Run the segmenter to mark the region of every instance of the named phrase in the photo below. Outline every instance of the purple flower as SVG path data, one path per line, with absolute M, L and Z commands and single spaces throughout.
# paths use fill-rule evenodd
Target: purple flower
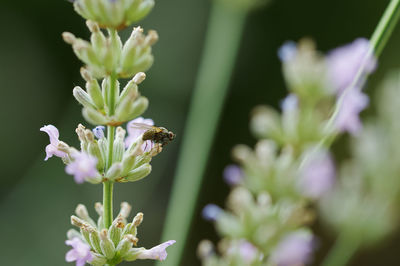
M 87 261 L 90 262 L 93 258 L 92 253 L 91 255 L 90 249 L 91 249 L 89 245 L 81 241 L 79 238 L 76 237 L 71 240 L 69 240 L 65 241 L 66 244 L 72 246 L 71 250 L 67 252 L 65 259 L 68 262 L 76 261 L 76 266 L 84 266 Z
M 329 53 L 327 58 L 328 66 L 329 76 L 338 94 L 342 93 L 344 89 L 351 85 L 359 70 L 361 66 L 364 66 L 363 73 L 364 75 L 372 73 L 375 69 L 377 64 L 376 59 L 372 54 L 368 54 L 371 47 L 369 41 L 363 38 L 359 38 L 351 43 L 333 50 Z
M 362 128 L 362 124 L 359 118 L 359 113 L 367 107 L 369 103 L 369 99 L 367 95 L 363 94 L 358 88 L 352 88 L 341 96 L 342 98 L 340 104 L 339 110 L 336 118 L 335 125 L 337 129 L 341 132 L 347 131 L 353 135 L 356 135 Z
M 239 251 L 240 255 L 244 261 L 246 263 L 250 265 L 255 259 L 257 255 L 258 252 L 256 247 L 249 242 L 245 240 L 240 240 L 239 247 Z
M 216 205 L 214 204 L 208 204 L 203 208 L 202 215 L 205 220 L 209 221 L 213 221 L 217 220 L 217 219 L 222 212 L 222 209 Z
M 74 160 L 74 161 L 67 165 L 65 169 L 68 174 L 73 175 L 74 175 L 74 179 L 76 183 L 80 184 L 82 183 L 87 179 L 94 178 L 99 175 L 99 174 L 96 167 L 97 163 L 97 158 L 94 157 L 83 152 L 77 152 L 72 156 Z
M 242 169 L 238 166 L 233 164 L 226 166 L 223 173 L 223 176 L 226 183 L 232 186 L 239 184 L 242 181 L 243 177 L 243 173 Z
M 137 123 L 144 124 L 151 126 L 153 126 L 155 122 L 151 119 L 146 119 L 142 117 L 139 117 L 127 123 L 127 129 L 128 135 L 125 140 L 125 146 L 128 147 L 137 140 L 137 138 L 145 132 L 146 132 L 146 129 L 138 129 L 132 126 L 133 123 Z M 150 140 L 148 141 L 147 141 L 143 144 L 142 149 L 145 153 L 151 150 L 152 146 L 152 142 Z
M 98 126 L 96 127 L 92 130 L 94 135 L 97 137 L 95 138 L 101 139 L 105 137 L 104 133 L 105 127 L 103 126 Z
M 295 42 L 291 41 L 287 41 L 279 48 L 278 52 L 278 56 L 279 58 L 282 62 L 286 62 L 291 60 L 296 56 L 297 52 L 297 46 Z
M 335 169 L 332 158 L 328 152 L 319 152 L 313 156 L 310 160 L 306 162 L 301 172 L 300 183 L 299 182 L 300 188 L 304 195 L 316 199 L 321 197 L 325 193 L 331 189 L 334 183 L 335 179 Z
M 294 94 L 290 94 L 284 98 L 281 103 L 281 108 L 283 112 L 288 112 L 296 110 L 298 107 L 298 97 Z
M 282 239 L 271 255 L 271 259 L 276 265 L 281 266 L 292 266 L 303 265 L 309 263 L 311 258 L 312 253 L 314 246 L 313 239 L 312 235 L 302 231 L 298 231 L 289 234 Z
M 169 240 L 148 250 L 146 249 L 140 252 L 137 258 L 140 259 L 152 259 L 162 261 L 166 259 L 167 255 L 166 248 L 169 246 L 173 245 L 176 241 L 174 240 Z
M 46 146 L 45 150 L 46 152 L 46 157 L 44 160 L 46 161 L 54 155 L 58 157 L 65 157 L 67 154 L 65 152 L 58 150 L 59 136 L 59 132 L 57 128 L 55 126 L 51 125 L 47 125 L 40 128 L 40 131 L 46 132 L 49 136 L 50 140 L 50 144 Z

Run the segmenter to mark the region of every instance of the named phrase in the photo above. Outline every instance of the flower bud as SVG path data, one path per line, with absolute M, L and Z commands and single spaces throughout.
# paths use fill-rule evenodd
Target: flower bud
M 134 218 L 132 222 L 132 224 L 136 227 L 137 227 L 142 223 L 143 219 L 143 213 L 139 212 Z
M 121 205 L 120 211 L 119 215 L 121 215 L 121 217 L 125 219 L 128 218 L 129 215 L 131 211 L 131 205 L 126 202 L 122 202 Z
M 147 109 L 148 105 L 148 99 L 145 97 L 141 96 L 131 104 L 129 104 L 129 102 L 125 105 L 118 106 L 116 110 L 116 115 L 119 121 L 126 121 L 131 120 L 139 116 Z
M 93 221 L 89 215 L 86 207 L 82 204 L 78 204 L 78 205 L 75 210 L 75 212 L 79 218 L 80 218 L 89 223 L 90 225 L 95 226 L 96 226 L 95 222 Z
M 104 256 L 97 253 L 92 252 L 91 255 L 92 253 L 92 260 L 90 261 L 90 265 L 97 266 L 102 266 L 106 264 L 107 263 L 107 259 Z
M 85 128 L 82 124 L 79 124 L 75 131 L 77 134 L 81 144 L 81 150 L 85 152 L 87 151 L 88 141 L 87 143 L 86 137 L 84 132 Z
M 107 124 L 110 120 L 100 112 L 92 108 L 83 108 L 82 113 L 82 114 L 86 120 L 90 123 L 94 125 L 103 125 Z
M 92 79 L 86 82 L 86 90 L 95 106 L 100 110 L 102 110 L 104 107 L 105 102 L 104 101 L 100 87 L 97 80 L 96 79 Z
M 100 234 L 100 246 L 103 253 L 106 257 L 107 259 L 111 259 L 114 257 L 115 253 L 115 247 L 113 242 L 109 239 L 108 234 L 106 229 L 103 229 Z
M 133 79 L 129 81 L 122 91 L 119 98 L 118 103 L 117 101 L 117 108 L 126 108 L 124 107 L 118 107 L 118 106 L 125 105 L 126 105 L 132 102 L 136 99 L 139 94 L 138 92 L 138 88 L 137 83 L 133 80 L 136 78 L 133 78 Z
M 122 163 L 114 163 L 108 170 L 106 174 L 106 178 L 113 180 L 119 177 L 121 173 L 122 169 Z
M 91 37 L 91 43 L 96 54 L 102 57 L 106 51 L 107 47 L 107 42 L 106 38 L 102 32 L 100 30 L 98 24 L 90 20 L 87 20 L 86 24 L 91 32 L 92 32 Z
M 115 219 L 110 227 L 108 232 L 108 236 L 111 240 L 116 246 L 118 244 L 121 238 L 122 230 L 125 226 L 124 222 L 123 221 L 124 218 L 120 215 L 118 215 L 116 219 Z
M 145 79 L 146 78 L 146 74 L 144 72 L 140 72 L 138 73 L 133 77 L 132 81 L 137 84 L 138 84 L 142 83 Z
M 96 252 L 101 254 L 102 252 L 101 246 L 100 243 L 100 239 L 98 231 L 94 229 L 90 230 L 89 231 L 90 241 L 91 245 L 95 250 Z
M 126 254 L 132 246 L 137 244 L 138 240 L 135 236 L 128 234 L 129 235 L 125 235 L 121 242 L 120 241 L 116 249 L 116 250 L 121 256 L 125 256 Z
M 73 94 L 77 101 L 85 107 L 90 108 L 96 109 L 96 107 L 92 101 L 90 97 L 81 87 L 77 86 L 73 89 Z
M 152 169 L 151 165 L 147 163 L 129 172 L 126 177 L 125 177 L 120 181 L 123 182 L 134 182 L 144 178 L 145 177 L 150 174 L 150 173 Z
M 136 236 L 137 232 L 137 230 L 136 226 L 132 223 L 128 223 L 124 228 L 122 234 L 123 236 L 127 235 L 131 235 Z

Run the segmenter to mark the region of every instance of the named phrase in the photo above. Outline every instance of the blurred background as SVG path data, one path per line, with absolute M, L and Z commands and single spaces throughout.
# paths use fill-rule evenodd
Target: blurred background
M 72 96 L 72 88 L 76 85 L 85 85 L 79 74 L 80 63 L 73 54 L 72 49 L 61 40 L 62 31 L 69 31 L 82 38 L 88 38 L 89 34 L 82 18 L 74 12 L 71 3 L 65 0 L 22 0 L 18 1 L 1 0 L 0 11 L 0 75 L 1 93 L 0 120 L 3 128 L 0 132 L 1 145 L 0 162 L 1 166 L 0 189 L 0 256 L 2 265 L 68 265 L 63 259 L 68 248 L 64 243 L 66 231 L 70 228 L 70 217 L 78 203 L 84 203 L 94 216 L 93 204 L 102 198 L 102 187 L 88 184 L 76 185 L 71 177 L 65 174 L 63 165 L 60 160 L 54 159 L 44 162 L 45 150 L 49 137 L 38 129 L 45 124 L 54 124 L 60 129 L 61 139 L 72 145 L 79 145 L 74 131 L 78 123 L 84 122 L 80 114 L 81 108 Z M 248 129 L 249 113 L 254 105 L 265 104 L 277 106 L 286 93 L 276 52 L 280 45 L 287 40 L 297 40 L 304 36 L 315 38 L 320 50 L 326 51 L 360 37 L 369 37 L 389 1 L 353 0 L 320 1 L 273 0 L 269 6 L 251 13 L 247 20 L 229 91 L 209 160 L 198 206 L 182 265 L 200 265 L 195 253 L 197 244 L 203 238 L 217 239 L 212 225 L 202 220 L 199 213 L 205 204 L 212 202 L 223 205 L 229 187 L 222 182 L 222 169 L 231 162 L 230 149 L 239 142 L 251 145 L 255 142 Z M 195 78 L 201 55 L 211 2 L 207 0 L 171 0 L 156 2 L 156 7 L 141 24 L 145 30 L 155 29 L 159 32 L 160 40 L 154 48 L 155 63 L 147 74 L 148 78 L 140 87 L 142 94 L 149 98 L 151 104 L 144 116 L 152 118 L 156 123 L 174 131 L 178 138 L 153 160 L 153 171 L 150 176 L 139 182 L 115 186 L 115 210 L 121 201 L 126 201 L 133 205 L 133 212 L 144 211 L 145 219 L 139 230 L 140 246 L 151 247 L 158 244 L 166 211 L 178 151 Z M 399 265 L 397 254 L 400 244 L 400 236 L 395 236 L 376 248 L 359 253 L 353 261 L 354 265 Z M 372 93 L 386 71 L 400 66 L 400 27 L 398 27 L 380 59 L 378 70 L 372 77 L 366 92 Z M 315 228 L 321 237 L 319 256 L 324 253 L 332 241 L 332 237 L 317 224 Z M 143 261 L 134 265 L 153 265 L 153 261 Z M 344 142 L 340 140 L 335 148 L 339 151 Z M 122 32 L 126 39 L 130 30 Z

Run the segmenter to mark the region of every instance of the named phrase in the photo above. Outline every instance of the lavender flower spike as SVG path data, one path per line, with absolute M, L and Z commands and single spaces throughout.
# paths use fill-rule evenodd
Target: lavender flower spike
M 369 54 L 370 44 L 368 40 L 363 38 L 360 38 L 349 44 L 335 49 L 329 53 L 327 59 L 330 79 L 335 86 L 336 91 L 340 94 L 349 86 L 350 86 L 359 71 L 361 66 L 365 67 L 362 74 L 364 75 L 372 73 L 375 69 L 377 64 L 376 59 L 372 54 Z
M 172 245 L 177 241 L 173 240 L 169 240 L 148 250 L 146 250 L 146 249 L 139 253 L 137 259 L 152 259 L 162 261 L 166 259 L 167 258 L 167 254 L 166 249 L 167 247 Z
M 298 231 L 289 234 L 283 238 L 271 255 L 271 261 L 278 266 L 291 266 L 304 265 L 310 262 L 311 257 L 314 246 L 313 239 L 312 235 L 307 232 L 302 231 Z
M 125 146 L 128 147 L 134 142 L 137 141 L 135 140 L 147 130 L 144 129 L 138 129 L 131 126 L 134 123 L 138 123 L 145 124 L 150 126 L 154 126 L 154 121 L 151 119 L 146 119 L 142 117 L 139 117 L 135 119 L 130 121 L 127 125 L 127 129 L 128 135 L 125 140 Z M 152 146 L 150 141 L 145 141 L 147 142 L 143 144 L 142 149 L 145 152 L 150 151 Z
M 67 165 L 65 169 L 66 172 L 71 175 L 74 175 L 74 179 L 76 183 L 80 184 L 84 182 L 85 180 L 99 176 L 99 174 L 96 167 L 97 163 L 97 159 L 94 157 L 83 152 L 77 152 L 72 156 L 74 160 L 74 161 Z
M 359 118 L 359 113 L 367 107 L 369 103 L 369 99 L 367 95 L 363 94 L 358 88 L 353 88 L 342 96 L 343 97 L 338 114 L 337 115 L 335 123 L 336 128 L 341 132 L 347 131 L 353 135 L 356 135 L 362 128 L 362 124 Z
M 54 155 L 61 158 L 66 156 L 67 155 L 65 152 L 58 150 L 59 138 L 59 132 L 57 128 L 55 126 L 51 125 L 47 125 L 40 128 L 40 131 L 46 132 L 49 136 L 50 140 L 50 144 L 46 146 L 45 150 L 46 152 L 46 157 L 44 160 L 46 161 Z
M 65 259 L 68 262 L 76 261 L 76 266 L 81 266 L 85 265 L 86 262 L 90 262 L 93 258 L 93 257 L 90 251 L 90 246 L 82 241 L 78 238 L 76 237 L 71 240 L 69 240 L 65 241 L 66 244 L 72 246 L 71 250 L 67 252 Z

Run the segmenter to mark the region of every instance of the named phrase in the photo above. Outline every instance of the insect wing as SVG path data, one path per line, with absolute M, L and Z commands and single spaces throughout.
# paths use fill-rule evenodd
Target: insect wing
M 154 129 L 154 126 L 142 123 L 132 123 L 129 125 L 131 129 L 132 128 L 142 130 L 150 130 Z

